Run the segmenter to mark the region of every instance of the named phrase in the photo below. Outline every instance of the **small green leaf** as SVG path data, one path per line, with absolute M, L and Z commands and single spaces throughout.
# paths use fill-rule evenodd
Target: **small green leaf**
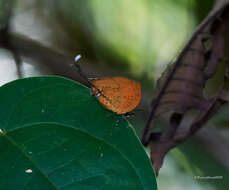
M 35 77 L 13 81 L 5 85 L 0 88 L 0 127 L 1 131 L 0 138 L 0 189 L 9 190 L 13 189 L 22 190 L 49 190 L 53 189 L 58 190 L 74 190 L 78 189 L 83 190 L 107 189 L 112 190 L 156 190 L 157 188 L 155 177 L 151 164 L 144 150 L 135 133 L 126 120 L 116 114 L 109 111 L 102 107 L 96 99 L 91 94 L 89 89 L 73 81 L 59 77 Z M 116 125 L 117 120 L 121 120 L 117 127 Z

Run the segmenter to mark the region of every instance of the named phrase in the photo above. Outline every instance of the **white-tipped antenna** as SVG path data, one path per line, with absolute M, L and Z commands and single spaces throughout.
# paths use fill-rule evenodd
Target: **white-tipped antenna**
M 78 70 L 78 72 L 84 81 L 87 82 L 88 86 L 91 87 L 91 84 L 87 77 L 83 72 L 78 62 L 81 57 L 82 57 L 81 54 L 79 54 L 75 56 L 74 60 L 74 64 Z
M 76 55 L 74 59 L 75 63 L 77 63 L 82 56 L 80 55 L 82 54 L 77 54 L 79 55 Z
M 100 89 L 99 89 L 90 82 L 87 77 L 83 72 L 79 64 L 77 63 L 82 56 L 80 55 L 82 54 L 79 54 L 75 56 L 74 60 L 74 64 L 77 68 L 80 75 L 88 84 L 88 87 L 91 87 L 89 88 L 94 87 L 98 92 L 98 94 L 96 94 L 96 97 L 98 97 L 102 95 L 103 95 Z

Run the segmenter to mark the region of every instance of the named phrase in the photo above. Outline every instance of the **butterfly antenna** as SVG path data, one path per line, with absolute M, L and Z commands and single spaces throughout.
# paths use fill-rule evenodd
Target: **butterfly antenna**
M 83 79 L 87 82 L 88 86 L 88 87 L 92 88 L 92 87 L 96 89 L 98 91 L 98 95 L 96 96 L 100 96 L 101 95 L 105 97 L 101 91 L 100 89 L 99 89 L 88 80 L 88 78 L 83 72 L 79 64 L 78 63 L 79 60 L 82 56 L 79 54 L 75 56 L 74 60 L 74 64 L 78 70 L 78 72 L 82 78 Z
M 79 54 L 75 56 L 74 61 L 74 67 L 75 65 L 78 70 L 78 72 L 83 80 L 86 81 L 90 88 L 92 85 L 91 83 L 88 79 L 88 78 L 83 72 L 78 62 L 82 56 Z

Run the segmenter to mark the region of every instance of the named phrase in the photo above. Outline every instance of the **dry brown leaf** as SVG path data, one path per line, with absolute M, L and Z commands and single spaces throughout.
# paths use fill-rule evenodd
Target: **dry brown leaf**
M 158 172 L 163 161 L 163 158 L 168 151 L 182 142 L 192 135 L 204 125 L 226 101 L 228 97 L 223 93 L 224 83 L 219 87 L 217 95 L 209 99 L 204 96 L 204 88 L 207 80 L 213 76 L 218 64 L 223 62 L 225 45 L 224 42 L 229 26 L 229 1 L 224 4 L 217 4 L 217 9 L 210 13 L 208 17 L 203 21 L 181 53 L 177 60 L 167 69 L 158 81 L 156 96 L 152 102 L 152 110 L 142 136 L 142 141 L 145 146 L 151 141 L 151 159 L 157 173 Z M 155 135 L 150 135 L 149 129 L 154 127 L 153 122 L 155 118 L 166 121 L 167 127 L 154 139 Z M 193 109 L 196 114 L 191 116 L 189 115 Z M 225 76 L 225 80 L 229 79 Z M 223 99 L 222 97 L 227 97 Z

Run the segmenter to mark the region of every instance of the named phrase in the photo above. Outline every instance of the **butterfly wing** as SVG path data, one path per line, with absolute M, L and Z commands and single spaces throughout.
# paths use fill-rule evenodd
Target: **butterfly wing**
M 136 108 L 140 102 L 141 98 L 141 85 L 138 83 L 134 81 L 127 78 L 121 77 L 115 77 L 111 78 L 107 78 L 99 79 L 91 81 L 91 83 L 97 88 L 92 88 L 92 92 L 95 96 L 98 92 L 98 88 L 101 93 L 101 94 L 98 98 L 100 103 L 105 107 L 110 110 L 117 113 L 118 114 L 124 114 L 128 112 L 130 112 Z

